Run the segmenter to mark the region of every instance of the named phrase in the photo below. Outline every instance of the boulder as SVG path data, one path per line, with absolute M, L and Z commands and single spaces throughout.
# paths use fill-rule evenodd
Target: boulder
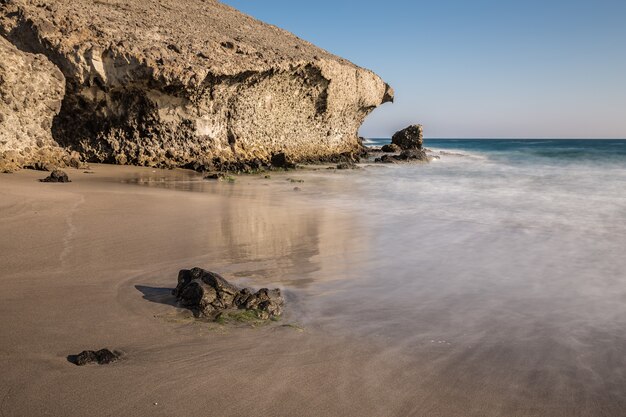
M 61 183 L 67 183 L 71 182 L 69 179 L 68 175 L 63 171 L 56 169 L 54 169 L 49 176 L 43 179 L 40 179 L 40 182 Z
M 268 164 L 273 155 L 284 152 L 290 161 L 328 160 L 343 154 L 357 154 L 363 150 L 357 132 L 367 115 L 383 103 L 393 101 L 393 90 L 375 74 L 327 52 L 277 27 L 261 22 L 215 0 L 103 1 L 81 0 L 2 0 L 0 4 L 0 34 L 24 51 L 43 54 L 63 72 L 67 85 L 62 107 L 53 127 L 54 138 L 62 147 L 78 152 L 85 161 L 164 167 L 187 167 L 202 171 L 238 167 L 256 159 Z
M 224 312 L 231 310 L 243 310 L 254 311 L 259 319 L 264 320 L 280 317 L 284 303 L 280 289 L 264 289 L 254 292 L 248 288 L 239 289 L 218 274 L 199 268 L 194 268 L 190 270 L 180 270 L 178 278 L 178 284 L 173 293 L 180 305 L 193 311 L 196 316 L 214 319 Z
M 51 127 L 54 119 L 60 110 L 65 88 L 65 79 L 60 70 L 43 55 L 22 52 L 4 38 L 0 37 L 0 172 L 12 172 L 24 167 L 41 167 L 50 164 L 62 167 L 70 156 L 52 139 Z
M 421 149 L 423 145 L 423 129 L 422 125 L 413 125 L 406 128 L 395 133 L 392 138 L 392 144 L 397 145 L 400 149 L 404 150 Z

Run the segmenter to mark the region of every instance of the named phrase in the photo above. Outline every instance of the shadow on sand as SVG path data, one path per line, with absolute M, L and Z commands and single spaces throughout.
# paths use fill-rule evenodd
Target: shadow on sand
M 156 303 L 163 304 L 176 307 L 177 303 L 176 298 L 172 294 L 172 288 L 165 288 L 153 287 L 141 285 L 135 285 L 135 288 L 143 294 L 143 299 Z

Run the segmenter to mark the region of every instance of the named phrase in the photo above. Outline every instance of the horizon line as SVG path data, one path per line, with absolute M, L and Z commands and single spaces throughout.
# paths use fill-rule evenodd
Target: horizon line
M 598 137 L 592 138 L 584 138 L 580 137 L 576 138 L 558 137 L 490 137 L 424 137 L 423 140 L 626 140 L 626 138 L 602 138 Z M 387 137 L 363 137 L 366 139 L 391 139 L 391 136 Z

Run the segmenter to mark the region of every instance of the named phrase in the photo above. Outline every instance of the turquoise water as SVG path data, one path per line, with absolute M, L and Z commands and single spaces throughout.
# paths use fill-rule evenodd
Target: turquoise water
M 617 140 L 601 139 L 425 139 L 424 143 L 426 147 L 447 151 L 462 151 L 488 154 L 490 158 L 506 159 L 512 162 L 519 160 L 529 162 L 529 158 L 536 158 L 538 163 L 545 163 L 549 160 L 558 161 L 564 163 L 586 161 L 601 161 L 626 163 L 626 139 Z M 369 140 L 368 145 L 379 146 L 390 142 L 390 138 L 378 138 Z
M 418 370 L 421 376 L 434 369 L 429 385 L 450 390 L 448 398 L 476 399 L 475 410 L 464 415 L 499 416 L 626 416 L 626 192 L 626 140 L 427 140 L 424 145 L 441 158 L 426 164 L 368 164 L 359 172 L 317 173 L 322 187 L 313 190 L 308 179 L 299 198 L 310 196 L 310 206 L 347 212 L 355 226 L 336 227 L 332 239 L 351 238 L 330 268 L 322 268 L 316 277 L 343 276 L 342 282 L 328 284 L 311 309 L 316 321 L 344 332 L 358 332 L 384 341 L 390 349 L 419 359 L 426 369 Z

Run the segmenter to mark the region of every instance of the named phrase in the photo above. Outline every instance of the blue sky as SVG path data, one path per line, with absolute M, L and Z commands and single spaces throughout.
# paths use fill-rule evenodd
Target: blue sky
M 530 0 L 523 1 L 451 0 L 414 1 L 330 0 L 305 1 L 284 0 L 226 0 L 225 3 L 255 17 L 283 28 L 327 50 L 373 70 L 395 88 L 396 103 L 383 105 L 369 117 L 361 131 L 367 137 L 386 137 L 409 124 L 423 123 L 426 137 L 626 138 L 626 1 Z

